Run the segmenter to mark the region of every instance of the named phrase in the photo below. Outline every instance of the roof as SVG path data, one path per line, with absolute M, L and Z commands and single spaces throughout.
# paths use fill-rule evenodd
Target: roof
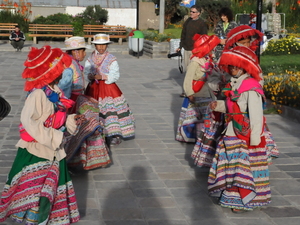
M 50 0 L 52 1 L 46 0 L 30 0 L 32 6 L 72 6 L 85 7 L 91 5 L 99 5 L 103 8 L 136 8 L 136 0 Z

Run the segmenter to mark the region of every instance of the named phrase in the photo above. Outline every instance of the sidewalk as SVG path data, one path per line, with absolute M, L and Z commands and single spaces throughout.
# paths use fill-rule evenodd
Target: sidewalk
M 194 145 L 176 142 L 174 137 L 183 98 L 179 97 L 183 78 L 177 68 L 177 61 L 168 59 L 153 59 L 143 56 L 138 59 L 130 55 L 116 52 L 116 56 L 120 65 L 121 77 L 117 83 L 128 101 L 136 119 L 136 139 L 124 141 L 118 146 L 112 147 L 113 164 L 109 168 L 93 170 L 74 177 L 73 180 L 81 215 L 81 219 L 78 225 L 222 225 L 298 225 L 300 220 L 300 154 L 299 123 L 292 122 L 283 118 L 279 115 L 267 115 L 267 123 L 279 147 L 280 156 L 270 167 L 272 202 L 269 206 L 243 214 L 233 214 L 231 210 L 222 208 L 216 203 L 216 199 L 210 198 L 207 194 L 207 182 L 208 170 L 194 167 L 189 157 Z M 9 116 L 0 122 L 0 190 L 4 185 L 16 152 L 15 145 L 19 138 L 18 129 L 19 119 L 25 96 L 21 75 L 27 52 L 10 52 L 0 45 L 0 93 L 12 104 L 12 110 Z M 13 225 L 9 219 L 0 225 Z

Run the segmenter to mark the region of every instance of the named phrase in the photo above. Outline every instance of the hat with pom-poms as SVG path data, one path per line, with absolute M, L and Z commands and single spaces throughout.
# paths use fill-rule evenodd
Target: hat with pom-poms
M 25 68 L 22 74 L 22 79 L 26 79 L 24 89 L 25 91 L 29 91 L 35 88 L 40 88 L 51 83 L 61 75 L 64 69 L 70 66 L 72 62 L 72 58 L 68 55 L 58 48 L 52 48 L 47 45 L 39 49 L 34 47 L 31 48 L 26 60 L 24 63 Z
M 262 73 L 261 69 L 258 63 L 258 59 L 256 55 L 252 50 L 247 47 L 243 46 L 237 46 L 230 50 L 224 50 L 218 63 L 220 67 L 224 69 L 225 71 L 229 73 L 228 65 L 229 66 L 233 66 L 244 69 L 251 76 L 258 81 L 259 81 L 263 78 L 260 77 L 260 73 Z
M 192 57 L 197 56 L 195 57 L 201 58 L 205 56 L 211 52 L 220 42 L 220 39 L 215 35 L 210 35 L 212 36 L 206 35 L 195 34 L 193 38 L 194 42 L 194 48 L 192 51 Z
M 254 51 L 256 50 L 260 41 L 262 41 L 263 37 L 263 33 L 258 30 L 251 27 L 247 25 L 241 25 L 237 27 L 236 27 L 229 31 L 224 49 L 229 49 L 233 48 L 238 41 L 244 39 L 249 38 L 250 40 L 250 49 Z

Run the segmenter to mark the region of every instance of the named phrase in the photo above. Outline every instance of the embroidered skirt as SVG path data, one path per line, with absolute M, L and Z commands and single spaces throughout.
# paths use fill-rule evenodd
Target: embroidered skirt
M 196 140 L 197 132 L 201 130 L 203 125 L 203 115 L 205 114 L 208 104 L 213 100 L 210 98 L 206 98 L 196 97 L 195 99 L 195 103 L 191 103 L 187 97 L 186 96 L 183 101 L 179 118 L 176 135 L 175 140 L 183 142 L 195 142 Z
M 267 124 L 265 124 L 264 133 L 264 134 L 266 141 L 266 147 L 268 159 L 269 164 L 272 164 L 272 159 L 278 158 L 279 156 L 279 151 L 276 144 L 272 134 L 268 128 Z
M 99 116 L 104 125 L 104 134 L 108 137 L 119 136 L 123 138 L 131 138 L 135 136 L 135 123 L 134 117 L 125 98 L 122 93 L 118 86 L 114 83 L 110 84 L 105 84 L 105 81 L 99 79 L 99 83 L 93 82 L 89 84 L 86 90 L 86 95 L 90 96 L 98 100 L 98 106 L 100 110 Z
M 42 224 L 65 225 L 77 222 L 79 221 L 79 214 L 73 184 L 67 169 L 66 161 L 64 159 L 60 161 L 51 161 L 37 157 L 31 154 L 25 149 L 19 148 L 18 151 L 2 193 L 0 205 L 0 222 L 4 222 L 8 216 L 14 221 L 20 223 L 25 220 L 27 225 Z
M 76 113 L 85 115 L 87 122 L 81 125 L 78 131 L 74 136 L 70 136 L 68 142 L 65 147 L 65 150 L 67 155 L 66 159 L 69 166 L 73 167 L 78 166 L 82 164 L 84 170 L 89 170 L 101 167 L 105 167 L 111 163 L 108 146 L 107 147 L 103 133 L 103 126 L 99 120 L 99 111 L 98 104 L 97 100 L 91 98 L 87 96 L 82 95 L 77 98 L 76 105 Z
M 246 210 L 251 210 L 256 207 L 260 207 L 269 204 L 271 201 L 271 193 L 269 181 L 269 177 L 268 160 L 265 146 L 254 148 L 249 148 L 244 140 L 239 139 L 235 137 L 224 136 L 219 142 L 210 171 L 208 181 L 208 190 L 210 195 L 216 196 L 220 197 L 220 204 L 224 207 L 241 209 Z
M 214 113 L 207 114 L 205 115 L 204 120 L 204 125 L 197 136 L 197 140 L 193 150 L 191 156 L 194 160 L 194 164 L 199 167 L 210 167 L 212 163 L 215 154 L 217 143 L 221 135 L 221 133 L 224 129 L 223 122 L 223 116 L 221 113 L 213 112 Z

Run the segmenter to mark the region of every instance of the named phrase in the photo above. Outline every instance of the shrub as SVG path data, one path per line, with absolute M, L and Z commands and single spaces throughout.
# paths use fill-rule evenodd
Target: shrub
M 270 99 L 276 104 L 284 105 L 299 109 L 300 109 L 300 72 L 298 72 L 286 71 L 287 75 L 277 75 L 269 74 L 268 76 L 264 76 L 264 91 L 267 98 Z
M 87 6 L 84 12 L 80 14 L 77 15 L 80 16 L 81 16 L 84 24 L 103 24 L 107 22 L 108 18 L 108 11 L 102 8 L 101 7 L 100 5 L 96 5 L 94 6 Z
M 161 42 L 168 41 L 173 38 L 175 38 L 174 35 L 170 34 L 171 33 L 167 34 L 159 34 L 158 31 L 152 30 L 154 31 L 147 30 L 143 30 L 145 31 L 142 31 L 144 35 L 144 38 L 147 40 L 158 42 Z
M 50 15 L 46 17 L 41 16 L 39 17 L 38 17 L 31 22 L 34 24 L 71 24 L 72 20 L 72 16 L 68 14 L 58 13 Z
M 300 54 L 300 43 L 298 42 L 297 42 L 296 38 L 292 36 L 288 36 L 288 37 L 276 40 L 277 39 L 274 39 L 270 40 L 266 49 L 263 53 L 263 55 L 285 55 L 296 54 Z
M 17 23 L 20 27 L 20 28 L 24 33 L 28 32 L 29 24 L 28 25 L 28 20 L 26 16 L 18 13 L 11 13 L 11 11 L 5 10 L 1 11 L 0 12 L 0 19 L 1 23 Z

